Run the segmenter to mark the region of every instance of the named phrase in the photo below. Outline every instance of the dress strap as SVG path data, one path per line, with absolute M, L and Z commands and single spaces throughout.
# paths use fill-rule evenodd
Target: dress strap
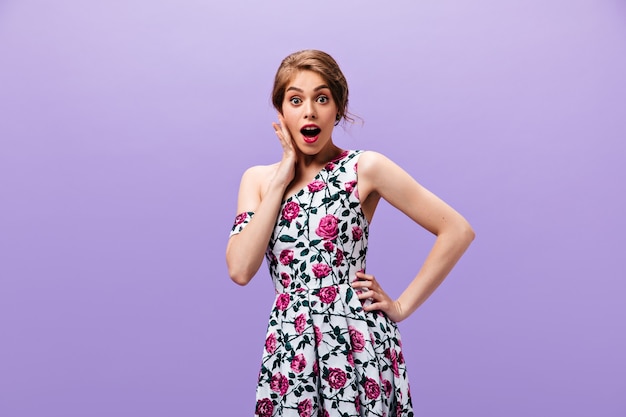
M 239 233 L 245 228 L 250 221 L 254 214 L 255 213 L 250 211 L 246 212 L 239 213 L 236 217 L 229 236 L 230 237 Z

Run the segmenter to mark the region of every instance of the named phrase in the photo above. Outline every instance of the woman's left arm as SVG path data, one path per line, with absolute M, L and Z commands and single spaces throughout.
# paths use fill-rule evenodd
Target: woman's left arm
M 360 299 L 372 298 L 373 303 L 364 307 L 365 311 L 382 310 L 393 320 L 398 322 L 408 317 L 432 294 L 445 278 L 474 239 L 475 234 L 468 222 L 455 210 L 416 181 L 405 171 L 396 164 L 381 154 L 367 151 L 360 156 L 358 166 L 358 187 L 361 200 L 366 202 L 369 197 L 376 198 L 381 197 L 426 229 L 437 236 L 435 243 L 416 276 L 397 300 L 392 300 L 381 288 L 373 275 L 357 273 L 358 280 L 353 283 L 353 288 L 367 288 L 368 290 L 358 295 Z

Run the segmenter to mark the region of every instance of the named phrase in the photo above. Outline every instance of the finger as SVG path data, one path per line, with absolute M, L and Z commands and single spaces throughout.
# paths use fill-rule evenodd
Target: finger
M 367 287 L 370 285 L 370 281 L 362 280 L 356 280 L 351 283 L 351 284 L 353 288 L 362 288 Z
M 384 303 L 382 302 L 375 302 L 368 305 L 363 306 L 363 310 L 368 312 L 371 311 L 381 310 L 384 311 Z
M 282 124 L 280 125 L 284 125 L 284 120 L 283 116 L 279 111 L 277 114 L 277 117 L 279 121 Z
M 290 141 L 291 137 L 289 130 L 288 132 L 287 126 L 283 117 L 280 113 L 276 114 L 278 115 L 279 122 L 283 133 L 285 137 L 285 139 L 289 139 Z
M 370 290 L 368 291 L 366 291 L 358 293 L 357 295 L 360 300 L 368 299 L 370 298 L 375 299 L 375 297 L 376 293 L 374 291 Z
M 284 139 L 282 129 L 280 125 L 274 122 L 273 121 L 272 126 L 276 134 L 281 141 L 281 142 L 285 140 Z
M 356 274 L 357 278 L 370 281 L 374 281 L 375 279 L 374 275 L 366 274 L 364 272 L 358 271 Z
M 281 145 L 285 151 L 291 151 L 293 150 L 293 146 L 292 141 L 285 136 L 285 132 L 283 128 L 278 124 L 276 123 L 272 123 L 273 129 L 274 127 L 275 132 L 278 137 L 281 144 Z

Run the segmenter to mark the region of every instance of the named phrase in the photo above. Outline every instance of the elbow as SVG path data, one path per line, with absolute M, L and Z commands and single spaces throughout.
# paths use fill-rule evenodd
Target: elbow
M 234 268 L 229 265 L 228 272 L 229 270 L 229 275 L 232 281 L 238 285 L 243 286 L 247 285 L 252 279 L 253 275 L 246 271 L 241 268 Z
M 246 286 L 250 281 L 251 279 L 244 276 L 236 275 L 231 275 L 231 280 L 238 285 L 242 286 Z
M 246 261 L 246 259 L 242 259 L 236 256 L 237 254 L 231 250 L 230 245 L 226 249 L 226 262 L 229 276 L 233 282 L 240 286 L 244 286 L 248 284 L 256 273 L 256 269 L 251 271 L 251 268 Z
M 229 259 L 227 255 L 227 262 L 228 272 L 230 277 L 233 282 L 241 286 L 244 286 L 248 284 L 256 273 L 256 270 L 252 270 L 243 262 Z
M 471 226 L 466 220 L 463 225 L 460 229 L 460 234 L 462 237 L 463 241 L 465 241 L 467 246 L 469 246 L 473 240 L 474 240 L 476 235 L 475 232 Z

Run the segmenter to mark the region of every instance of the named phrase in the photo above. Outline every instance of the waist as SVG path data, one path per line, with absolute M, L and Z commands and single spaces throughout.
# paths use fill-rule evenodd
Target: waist
M 344 292 L 349 289 L 354 290 L 349 282 L 329 283 L 325 283 L 321 282 L 314 286 L 309 284 L 299 283 L 285 287 L 281 285 L 276 290 L 277 295 L 283 294 L 296 295 L 304 295 L 317 294 L 318 292 L 323 290 L 328 291 L 328 289 L 334 289 L 340 292 Z

